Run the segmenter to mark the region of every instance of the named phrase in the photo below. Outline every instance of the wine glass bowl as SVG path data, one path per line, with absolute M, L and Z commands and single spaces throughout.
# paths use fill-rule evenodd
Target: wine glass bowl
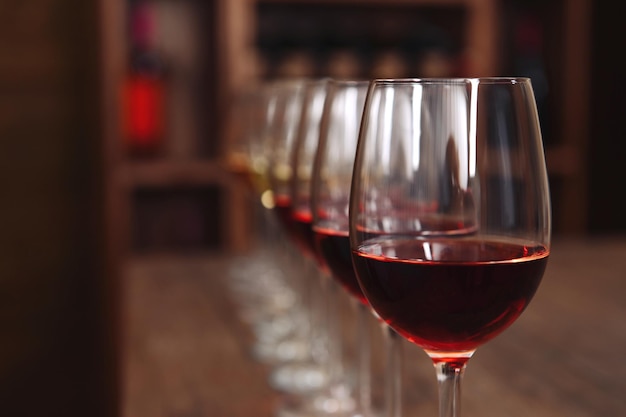
M 253 234 L 249 240 L 250 246 L 244 255 L 235 256 L 229 269 L 229 285 L 239 305 L 239 312 L 243 320 L 251 325 L 257 339 L 252 353 L 255 358 L 263 362 L 275 363 L 293 359 L 302 353 L 301 343 L 293 337 L 294 329 L 298 327 L 297 295 L 287 277 L 287 265 L 281 257 L 276 246 L 276 224 L 269 211 L 273 205 L 268 179 L 271 150 L 270 141 L 278 126 L 277 103 L 285 96 L 283 84 L 274 82 L 262 82 L 245 87 L 233 100 L 230 116 L 231 140 L 226 152 L 225 169 L 234 176 L 245 189 L 252 217 Z
M 291 213 L 293 224 L 294 240 L 298 245 L 304 256 L 314 261 L 318 267 L 320 260 L 316 250 L 312 226 L 311 199 L 311 182 L 313 174 L 313 166 L 319 140 L 322 115 L 327 97 L 329 79 L 316 79 L 308 82 L 304 90 L 302 113 L 296 139 L 291 157 L 291 165 L 293 169 L 293 174 L 289 187 L 289 197 L 291 205 Z
M 311 194 L 313 217 L 313 230 L 315 235 L 317 248 L 323 263 L 333 278 L 362 303 L 368 304 L 356 279 L 352 265 L 350 246 L 348 234 L 348 212 L 350 189 L 354 157 L 365 99 L 369 81 L 330 81 L 327 104 L 321 124 L 319 142 L 315 156 Z
M 520 240 L 483 236 L 455 238 L 452 242 L 447 238 L 428 238 L 380 239 L 360 246 L 355 265 L 368 297 L 380 316 L 403 336 L 425 349 L 431 356 L 455 358 L 469 357 L 476 348 L 498 334 L 516 320 L 528 304 L 538 286 L 547 262 L 547 250 L 545 246 Z
M 348 228 L 348 210 L 352 169 L 361 118 L 368 86 L 368 81 L 344 80 L 331 80 L 328 84 L 328 91 L 320 126 L 318 142 L 313 163 L 310 204 L 312 215 L 312 230 L 314 234 L 317 254 L 328 278 L 325 284 L 331 318 L 336 323 L 330 328 L 335 340 L 346 334 L 351 334 L 356 342 L 351 347 L 354 355 L 344 355 L 341 359 L 342 369 L 335 369 L 331 377 L 331 384 L 346 387 L 350 406 L 349 416 L 370 416 L 375 414 L 372 408 L 371 363 L 372 355 L 369 328 L 369 322 L 372 318 L 371 310 L 357 282 L 352 265 Z M 345 302 L 350 306 L 354 321 L 353 328 L 338 323 L 335 317 L 340 316 L 341 304 Z M 354 375 L 355 383 L 350 383 L 345 374 Z M 334 353 L 341 347 L 334 345 Z
M 322 327 L 316 266 L 310 241 L 310 211 L 300 210 L 306 204 L 293 195 L 297 182 L 301 180 L 306 169 L 305 161 L 300 161 L 296 154 L 304 138 L 315 137 L 318 130 L 314 103 L 324 99 L 324 81 L 299 78 L 275 80 L 274 85 L 280 88 L 280 93 L 275 103 L 274 120 L 271 137 L 269 141 L 270 154 L 268 170 L 268 182 L 273 202 L 272 211 L 276 216 L 282 232 L 281 247 L 284 257 L 288 259 L 291 272 L 289 278 L 297 294 L 297 304 L 304 313 L 304 319 L 295 330 L 306 342 L 306 356 L 298 360 L 276 366 L 270 374 L 270 385 L 285 393 L 307 398 L 326 385 L 327 373 L 323 362 L 325 358 L 324 344 L 326 336 Z M 291 398 L 279 412 L 279 415 L 302 415 L 301 401 Z M 293 201 L 298 201 L 298 211 Z
M 369 88 L 354 166 L 350 202 L 350 241 L 355 271 L 363 292 L 376 313 L 400 334 L 423 349 L 436 365 L 440 387 L 440 416 L 457 416 L 460 378 L 469 359 L 478 347 L 499 334 L 514 322 L 528 305 L 540 283 L 550 251 L 551 214 L 549 192 L 541 134 L 531 82 L 528 78 L 500 78 L 373 80 Z

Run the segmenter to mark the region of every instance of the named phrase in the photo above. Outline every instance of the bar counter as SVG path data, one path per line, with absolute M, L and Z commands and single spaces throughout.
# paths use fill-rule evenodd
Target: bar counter
M 462 417 L 561 417 L 626 417 L 626 238 L 555 238 L 544 278 L 532 302 L 515 324 L 477 351 L 470 361 L 463 380 L 462 395 Z M 124 280 L 122 374 L 123 417 L 273 417 L 286 396 L 271 388 L 267 380 L 272 368 L 253 359 L 250 354 L 253 337 L 248 325 L 241 321 L 226 282 L 233 257 L 209 256 L 138 258 L 129 263 Z M 429 359 L 417 347 L 404 343 L 403 348 L 406 373 L 403 390 L 404 416 L 436 416 L 437 392 L 435 373 Z

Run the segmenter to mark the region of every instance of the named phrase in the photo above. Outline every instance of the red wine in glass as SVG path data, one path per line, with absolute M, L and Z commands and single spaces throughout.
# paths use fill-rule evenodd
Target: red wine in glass
M 349 293 L 365 305 L 369 305 L 361 289 L 355 274 L 352 261 L 348 232 L 344 231 L 315 227 L 314 231 L 316 243 L 320 255 L 333 278 L 337 280 Z
M 325 270 L 329 270 L 328 260 L 325 255 L 321 252 L 317 242 L 317 238 L 312 226 L 312 215 L 309 209 L 304 209 L 300 210 L 295 210 L 292 215 L 294 224 L 294 229 L 298 245 L 301 247 L 305 255 L 315 259 L 319 267 Z M 349 246 L 349 240 L 347 244 L 348 255 L 350 255 Z M 349 256 L 350 264 L 350 268 L 352 268 Z M 356 277 L 353 278 L 356 282 Z
M 290 197 L 286 195 L 279 195 L 274 198 L 274 211 L 288 238 L 298 246 L 298 249 L 306 255 L 308 255 L 308 251 L 302 241 L 301 234 L 301 226 L 296 221 L 294 215 Z
M 312 216 L 310 210 L 307 208 L 303 208 L 299 209 L 293 209 L 292 216 L 294 226 L 294 230 L 298 245 L 301 246 L 306 255 L 311 256 L 315 256 L 315 243 L 312 228 Z
M 291 202 L 291 197 L 284 195 L 280 195 L 275 198 L 275 204 L 274 209 L 279 220 L 286 232 L 288 237 L 295 243 L 303 254 L 308 257 L 317 257 L 312 229 L 311 230 L 312 218 L 310 210 L 306 209 L 295 210 Z
M 547 263 L 549 252 L 545 246 L 514 240 L 475 238 L 444 239 L 407 237 L 403 238 L 382 238 L 365 241 L 353 253 L 354 264 L 363 285 L 363 289 L 371 304 L 389 324 L 405 337 L 428 351 L 453 352 L 470 351 L 494 337 L 515 321 L 527 306 L 537 289 Z
M 293 234 L 293 220 L 291 214 L 292 209 L 291 204 L 291 200 L 289 196 L 285 195 L 274 195 L 274 211 L 279 221 L 290 236 Z

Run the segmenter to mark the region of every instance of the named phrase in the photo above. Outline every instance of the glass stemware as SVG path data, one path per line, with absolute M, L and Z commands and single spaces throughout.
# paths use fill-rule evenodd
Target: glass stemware
M 277 95 L 275 89 L 264 83 L 244 88 L 233 102 L 230 125 L 234 131 L 226 154 L 225 169 L 231 174 L 244 186 L 245 192 L 244 196 L 252 210 L 252 234 L 249 247 L 246 252 L 233 258 L 230 266 L 228 283 L 238 303 L 240 316 L 254 328 L 258 343 L 253 348 L 254 356 L 263 361 L 285 360 L 295 354 L 294 349 L 285 349 L 285 337 L 295 325 L 286 313 L 293 310 L 295 299 L 293 291 L 285 280 L 284 264 L 277 255 L 275 240 L 276 226 L 268 211 L 271 201 L 268 195 L 267 176 L 268 154 L 267 138 L 271 129 Z M 281 349 L 279 343 L 284 344 Z
M 294 361 L 278 364 L 270 375 L 270 382 L 273 387 L 289 394 L 306 395 L 321 389 L 327 383 L 327 373 L 323 364 L 325 353 L 325 334 L 323 326 L 320 325 L 321 315 L 319 303 L 319 292 L 314 261 L 310 249 L 307 244 L 301 219 L 297 219 L 293 214 L 292 185 L 296 169 L 293 165 L 294 152 L 298 137 L 302 133 L 308 110 L 307 103 L 312 95 L 316 97 L 323 92 L 323 84 L 319 81 L 304 79 L 288 79 L 274 81 L 284 89 L 275 111 L 275 129 L 269 142 L 271 150 L 268 179 L 273 198 L 274 206 L 273 211 L 281 226 L 283 233 L 282 245 L 283 252 L 289 260 L 291 272 L 290 276 L 298 296 L 298 303 L 306 314 L 306 321 L 301 323 L 296 331 L 306 342 L 307 349 L 306 356 Z
M 345 301 L 343 295 L 347 294 L 352 310 L 355 314 L 354 345 L 355 359 L 345 355 L 342 359 L 333 361 L 344 364 L 344 368 L 335 367 L 331 375 L 331 388 L 346 385 L 344 374 L 356 374 L 356 389 L 350 394 L 354 396 L 354 408 L 349 415 L 371 416 L 373 412 L 371 382 L 371 336 L 368 322 L 372 317 L 372 311 L 360 288 L 352 266 L 348 233 L 348 207 L 352 169 L 365 98 L 369 83 L 365 81 L 341 80 L 331 80 L 329 84 L 328 96 L 324 110 L 313 168 L 310 202 L 313 219 L 312 228 L 316 242 L 316 247 L 324 269 L 332 279 L 326 283 L 326 295 L 330 300 L 330 331 L 332 340 L 341 341 L 342 335 L 347 329 L 341 326 L 341 321 L 336 319 L 340 305 L 336 303 Z M 338 356 L 342 349 L 335 343 L 331 352 Z M 344 289 L 345 293 L 337 294 L 338 286 Z
M 271 381 L 274 388 L 287 393 L 300 393 L 319 389 L 325 382 L 325 372 L 319 365 L 311 361 L 311 322 L 309 306 L 302 302 L 304 296 L 300 276 L 283 237 L 284 233 L 277 221 L 273 193 L 270 180 L 272 161 L 280 159 L 280 154 L 274 154 L 278 138 L 296 125 L 304 80 L 272 80 L 244 91 L 234 107 L 232 124 L 242 132 L 235 136 L 228 153 L 228 168 L 248 188 L 252 206 L 257 234 L 251 240 L 252 248 L 246 255 L 234 258 L 230 271 L 229 283 L 238 305 L 240 315 L 244 321 L 250 324 L 255 336 L 252 354 L 258 360 L 281 370 L 280 374 L 275 372 Z
M 424 350 L 435 365 L 439 387 L 439 416 L 459 417 L 461 379 L 469 360 L 478 347 L 502 332 L 522 314 L 540 284 L 550 251 L 551 218 L 549 192 L 542 141 L 533 90 L 529 78 L 502 78 L 373 80 L 370 85 L 357 147 L 350 196 L 349 229 L 352 258 L 359 283 L 369 303 L 379 316 L 401 335 Z
M 312 225 L 313 220 L 312 209 L 311 187 L 315 157 L 319 143 L 322 120 L 328 99 L 329 85 L 333 82 L 329 79 L 310 81 L 305 97 L 300 128 L 294 147 L 291 160 L 293 174 L 289 189 L 290 214 L 293 222 L 294 239 L 314 270 L 311 284 L 315 286 L 317 302 L 320 314 L 318 324 L 324 334 L 318 335 L 322 354 L 320 358 L 331 378 L 329 385 L 319 392 L 296 405 L 298 409 L 310 414 L 321 415 L 350 416 L 356 411 L 356 401 L 353 390 L 344 371 L 344 358 L 340 353 L 342 336 L 337 330 L 336 324 L 340 319 L 335 308 L 328 285 L 328 270 L 316 243 Z

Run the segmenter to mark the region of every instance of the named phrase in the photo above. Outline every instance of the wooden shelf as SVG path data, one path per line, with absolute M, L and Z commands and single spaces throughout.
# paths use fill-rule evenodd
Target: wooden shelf
M 532 302 L 516 323 L 480 349 L 470 362 L 461 402 L 465 415 L 488 417 L 622 416 L 626 415 L 626 403 L 623 396 L 626 366 L 621 353 L 626 347 L 623 318 L 626 314 L 626 282 L 623 278 L 626 267 L 626 239 L 588 241 L 569 239 L 555 241 L 543 281 Z M 276 416 L 284 398 L 267 383 L 273 368 L 254 360 L 248 351 L 254 340 L 252 330 L 234 314 L 223 314 L 238 307 L 228 286 L 228 268 L 238 259 L 202 257 L 184 260 L 169 258 L 138 260 L 128 268 L 124 315 L 127 319 L 124 368 L 129 382 L 124 388 L 124 417 L 164 415 L 194 416 L 267 417 Z M 402 383 L 402 408 L 406 416 L 437 416 L 437 384 L 430 359 L 416 346 L 402 341 L 405 364 Z M 373 359 L 382 350 L 378 333 L 373 333 Z M 344 332 L 346 346 L 353 346 L 352 332 Z M 380 332 L 379 325 L 371 323 L 373 332 Z M 172 319 L 172 312 L 176 312 L 177 321 Z
M 116 182 L 122 187 L 171 187 L 183 185 L 199 186 L 204 185 L 213 185 L 223 187 L 233 187 L 233 180 L 225 170 L 222 165 L 217 162 L 210 160 L 205 161 L 201 160 L 155 160 L 153 161 L 127 161 L 119 165 L 115 171 Z
M 204 10 L 211 13 L 211 29 L 206 29 L 211 59 L 205 62 L 212 84 L 207 93 L 212 104 L 205 110 L 217 124 L 210 143 L 214 150 L 210 157 L 202 158 L 193 152 L 185 158 L 167 154 L 154 160 L 134 160 L 125 155 L 120 140 L 118 89 L 127 65 L 127 26 L 128 0 L 100 0 L 102 80 L 102 115 L 104 134 L 104 156 L 108 246 L 113 258 L 121 259 L 129 254 L 128 233 L 132 225 L 129 219 L 132 211 L 129 193 L 138 187 L 165 188 L 200 186 L 218 187 L 222 193 L 221 211 L 226 217 L 222 220 L 225 249 L 245 249 L 250 227 L 250 215 L 244 189 L 221 168 L 221 153 L 233 138 L 232 131 L 225 121 L 230 101 L 240 92 L 263 77 L 263 63 L 257 42 L 260 28 L 260 7 L 285 7 L 295 11 L 302 4 L 304 10 L 313 7 L 330 9 L 337 7 L 361 9 L 379 7 L 436 10 L 440 13 L 450 12 L 457 20 L 461 9 L 463 24 L 455 32 L 464 61 L 464 76 L 489 76 L 502 74 L 504 54 L 501 35 L 509 33 L 501 11 L 514 0 L 217 0 Z M 561 69 L 565 76 L 558 80 L 559 86 L 551 91 L 555 103 L 553 110 L 558 140 L 545 144 L 549 174 L 559 181 L 558 203 L 554 205 L 565 213 L 554 213 L 561 219 L 560 228 L 577 233 L 584 229 L 586 212 L 584 184 L 587 173 L 585 155 L 588 127 L 587 61 L 589 45 L 589 0 L 564 1 L 553 7 L 560 19 L 558 48 L 562 56 Z
M 388 1 L 378 0 L 367 0 L 363 1 L 351 0 L 332 1 L 328 0 L 315 1 L 307 0 L 229 0 L 220 2 L 218 28 L 220 45 L 222 84 L 222 97 L 227 99 L 231 93 L 245 87 L 253 80 L 260 78 L 263 65 L 256 45 L 258 24 L 257 8 L 261 6 L 299 6 L 327 8 L 353 6 L 355 11 L 371 6 L 384 7 L 397 7 L 426 8 L 446 10 L 451 8 L 460 7 L 466 9 L 466 21 L 463 35 L 465 67 L 466 76 L 486 76 L 495 75 L 499 73 L 498 48 L 500 26 L 498 21 L 499 0 L 392 0 Z
M 452 5 L 469 6 L 471 7 L 480 2 L 479 0 L 243 0 L 252 3 L 266 3 L 301 4 L 326 6 L 331 5 L 353 5 L 358 7 L 361 6 L 373 5 L 380 6 L 394 6 L 398 5 L 415 6 L 445 6 Z
M 165 60 L 176 56 L 178 61 L 170 62 L 166 76 L 172 105 L 175 112 L 167 116 L 171 119 L 162 142 L 161 152 L 153 158 L 138 159 L 127 153 L 120 117 L 123 109 L 119 93 L 129 69 L 131 7 L 139 3 L 128 0 L 100 0 L 99 5 L 102 73 L 101 83 L 104 183 L 108 260 L 116 270 L 134 256 L 133 235 L 136 231 L 137 204 L 141 205 L 141 213 L 151 213 L 145 205 L 154 200 L 156 215 L 169 221 L 170 214 L 162 212 L 178 204 L 208 204 L 197 195 L 204 189 L 213 196 L 207 199 L 215 205 L 205 216 L 219 216 L 212 219 L 206 217 L 205 222 L 219 225 L 220 250 L 235 250 L 245 246 L 247 226 L 245 204 L 242 199 L 239 185 L 227 174 L 218 161 L 224 144 L 221 118 L 225 109 L 221 105 L 228 92 L 219 88 L 219 78 L 226 69 L 219 66 L 221 49 L 215 46 L 218 32 L 214 28 L 222 2 L 200 3 L 191 0 L 180 2 L 149 2 L 151 17 L 157 26 L 167 19 L 176 19 L 156 29 L 166 31 L 181 26 L 182 19 L 191 19 L 190 25 L 182 25 L 184 31 L 160 46 L 166 47 Z M 183 43 L 185 51 L 176 50 L 176 41 Z M 160 194 L 164 200 L 161 204 L 158 200 Z

